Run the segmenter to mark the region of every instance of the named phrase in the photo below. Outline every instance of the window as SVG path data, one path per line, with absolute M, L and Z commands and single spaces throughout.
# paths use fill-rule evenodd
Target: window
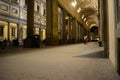
M 11 34 L 13 38 L 14 36 L 15 38 L 15 28 L 12 28 L 11 32 L 12 31 L 11 33 L 13 34 Z
M 0 37 L 4 36 L 3 35 L 3 26 L 0 26 Z

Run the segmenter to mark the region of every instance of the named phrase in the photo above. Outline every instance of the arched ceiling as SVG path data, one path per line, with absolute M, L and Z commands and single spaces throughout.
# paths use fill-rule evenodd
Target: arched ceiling
M 76 1 L 77 3 L 76 7 L 75 8 L 76 10 L 80 9 L 80 11 L 78 12 L 80 15 L 81 21 L 83 25 L 89 29 L 90 29 L 92 24 L 97 25 L 97 27 L 99 23 L 98 16 L 98 0 L 73 0 L 71 1 Z M 85 18 L 86 18 L 86 19 L 85 20 Z
M 74 17 L 80 22 L 83 24 L 86 29 L 90 29 L 91 25 L 93 24 L 98 26 L 99 28 L 98 24 L 99 26 L 99 18 L 98 20 L 99 13 L 98 15 L 99 11 L 98 13 L 99 9 L 98 11 L 98 1 L 100 0 L 58 0 L 60 6 L 61 5 L 63 8 L 64 6 L 64 9 Z

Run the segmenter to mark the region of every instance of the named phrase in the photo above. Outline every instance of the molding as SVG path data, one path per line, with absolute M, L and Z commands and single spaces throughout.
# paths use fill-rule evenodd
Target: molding
M 2 20 L 10 22 L 19 23 L 19 20 L 12 17 L 1 16 L 0 14 L 0 20 Z

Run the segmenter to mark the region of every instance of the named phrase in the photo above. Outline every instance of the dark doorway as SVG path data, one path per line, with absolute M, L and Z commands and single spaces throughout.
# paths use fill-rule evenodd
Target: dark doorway
M 3 26 L 0 26 L 0 37 L 3 37 Z
M 97 26 L 93 26 L 90 30 L 92 32 L 97 36 L 98 36 L 98 27 Z
M 91 33 L 90 37 L 91 41 L 98 41 L 99 40 L 98 35 L 98 27 L 97 26 L 93 26 L 90 30 L 90 35 Z
M 120 76 L 120 38 L 118 39 L 117 50 L 117 70 Z

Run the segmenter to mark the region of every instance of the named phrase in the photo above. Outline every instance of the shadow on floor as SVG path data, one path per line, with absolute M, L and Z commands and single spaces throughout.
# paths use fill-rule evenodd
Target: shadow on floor
M 75 56 L 75 57 L 88 58 L 106 58 L 106 56 L 104 52 L 105 51 L 98 51 L 100 52 L 96 52 L 87 54 Z

